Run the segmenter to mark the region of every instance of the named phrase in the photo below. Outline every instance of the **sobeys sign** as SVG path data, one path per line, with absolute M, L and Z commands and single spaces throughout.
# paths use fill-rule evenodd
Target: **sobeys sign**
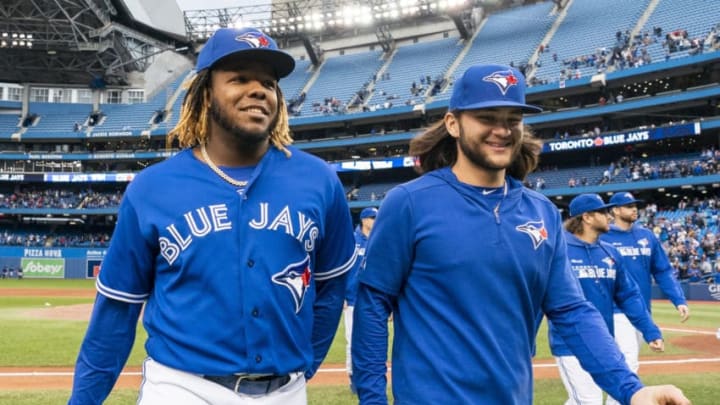
M 22 258 L 21 265 L 25 277 L 30 278 L 64 278 L 64 259 L 52 258 Z

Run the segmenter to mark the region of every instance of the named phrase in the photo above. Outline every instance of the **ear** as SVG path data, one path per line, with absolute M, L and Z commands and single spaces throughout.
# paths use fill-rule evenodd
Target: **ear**
M 444 117 L 444 122 L 446 129 L 450 135 L 454 138 L 458 138 L 460 133 L 459 126 L 459 116 L 457 116 L 451 112 L 447 112 Z

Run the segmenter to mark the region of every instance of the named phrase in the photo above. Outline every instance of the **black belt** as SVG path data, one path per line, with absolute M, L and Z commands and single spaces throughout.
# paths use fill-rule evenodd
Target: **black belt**
M 291 379 L 291 375 L 273 375 L 263 376 L 239 375 L 231 374 L 233 375 L 217 376 L 205 375 L 203 378 L 218 384 L 235 392 L 250 395 L 259 395 L 271 393 L 287 384 Z

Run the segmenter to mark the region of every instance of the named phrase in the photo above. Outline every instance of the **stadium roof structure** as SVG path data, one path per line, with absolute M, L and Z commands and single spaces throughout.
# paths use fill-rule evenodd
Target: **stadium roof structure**
M 186 46 L 187 42 L 182 25 L 182 14 L 174 0 L 145 0 L 155 7 L 172 5 L 179 15 L 179 30 L 154 28 L 135 15 L 149 13 L 137 12 L 143 9 L 143 0 L 68 0 L 64 1 L 48 0 L 2 0 L 0 7 L 0 82 L 21 83 L 56 83 L 97 86 L 125 84 L 129 71 L 145 71 L 150 61 L 150 57 L 161 52 Z

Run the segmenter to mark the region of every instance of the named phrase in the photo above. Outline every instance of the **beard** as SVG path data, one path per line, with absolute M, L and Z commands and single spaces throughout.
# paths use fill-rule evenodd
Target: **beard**
M 210 108 L 210 116 L 219 126 L 229 133 L 240 143 L 246 145 L 258 145 L 268 140 L 270 133 L 270 129 L 275 127 L 278 118 L 277 114 L 268 127 L 264 130 L 252 131 L 235 122 L 227 111 L 220 107 L 220 103 L 215 100 L 212 101 Z
M 482 151 L 478 146 L 472 144 L 465 135 L 464 129 L 461 123 L 458 121 L 459 133 L 458 139 L 457 141 L 461 151 L 473 164 L 480 168 L 490 171 L 499 171 L 504 170 L 510 167 L 517 156 L 519 150 L 517 146 L 513 144 L 511 157 L 507 163 L 503 164 L 493 162 L 490 158 L 487 153 Z M 513 130 L 513 138 L 517 138 L 515 135 L 515 130 Z

